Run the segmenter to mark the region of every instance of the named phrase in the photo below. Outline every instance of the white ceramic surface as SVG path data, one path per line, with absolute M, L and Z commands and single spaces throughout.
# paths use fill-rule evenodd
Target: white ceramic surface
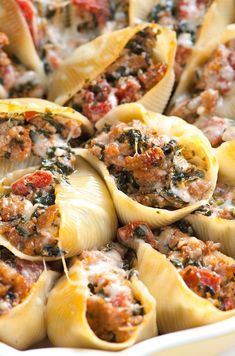
M 160 336 L 147 340 L 136 345 L 129 349 L 119 352 L 107 352 L 94 350 L 80 349 L 54 348 L 40 348 L 24 351 L 18 351 L 0 343 L 0 356 L 51 356 L 52 351 L 57 356 L 105 356 L 109 355 L 124 356 L 145 356 L 149 355 L 170 356 L 222 356 L 235 356 L 235 317 L 215 324 L 173 333 Z

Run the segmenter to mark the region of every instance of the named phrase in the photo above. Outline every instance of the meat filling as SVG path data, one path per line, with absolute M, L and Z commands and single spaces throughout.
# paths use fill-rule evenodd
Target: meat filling
M 235 41 L 231 40 L 226 44 L 219 44 L 206 62 L 195 70 L 194 80 L 192 82 L 191 90 L 189 94 L 189 98 L 179 98 L 170 114 L 178 116 L 192 123 L 202 116 L 210 117 L 214 115 L 216 108 L 223 105 L 223 99 L 227 96 L 232 94 L 234 89 L 235 69 Z
M 22 64 L 20 62 L 18 58 L 9 57 L 5 51 L 5 47 L 9 46 L 9 41 L 6 35 L 0 32 L 0 99 L 5 99 L 11 97 L 31 97 L 44 98 L 44 88 L 40 78 L 34 71 L 28 69 Z
M 81 125 L 78 121 L 70 119 L 66 119 L 58 115 L 54 115 L 50 112 L 43 114 L 31 111 L 29 111 L 22 114 L 15 114 L 17 117 L 12 114 L 10 119 L 6 113 L 0 113 L 0 158 L 4 158 L 10 160 L 23 161 L 29 158 L 32 154 L 38 157 L 42 158 L 44 167 L 53 166 L 58 170 L 65 174 L 71 173 L 73 170 L 73 165 L 75 161 L 75 156 L 71 147 L 72 146 L 76 146 L 80 143 L 81 129 Z
M 132 288 L 131 283 L 128 279 L 128 273 L 122 268 L 123 264 L 122 259 L 118 251 L 114 250 L 108 253 L 99 251 L 84 251 L 79 257 L 86 272 L 88 280 L 89 294 L 87 301 L 87 320 L 91 328 L 98 338 L 106 341 L 119 343 L 127 341 L 136 329 L 144 320 L 144 309 L 140 302 L 136 300 Z
M 217 217 L 224 219 L 230 220 L 234 220 L 235 218 L 235 186 L 219 182 L 217 185 L 213 195 L 208 204 L 203 206 L 198 210 L 194 213 L 198 214 L 202 214 L 206 216 Z
M 204 242 L 196 238 L 191 227 L 184 223 L 180 222 L 176 225 L 166 227 L 153 231 L 145 223 L 139 222 L 135 222 L 119 229 L 118 235 L 119 241 L 127 245 L 135 238 L 144 240 L 161 253 L 165 255 L 170 262 L 176 267 L 179 273 L 189 288 L 199 296 L 208 300 L 217 308 L 223 311 L 231 310 L 235 308 L 235 263 L 231 264 L 223 258 L 224 255 L 218 253 L 219 244 L 211 241 Z
M 58 241 L 60 222 L 60 216 L 58 207 L 55 202 L 55 191 L 56 179 L 50 171 L 39 170 L 26 175 L 14 182 L 11 186 L 9 193 L 0 198 L 0 233 L 14 246 L 19 250 L 28 255 L 54 256 L 54 257 L 61 256 L 64 252 L 59 249 L 58 245 Z
M 45 70 L 48 75 L 59 67 L 63 60 L 70 54 L 80 45 L 92 40 L 101 34 L 126 27 L 128 23 L 128 0 L 70 0 L 66 1 L 46 0 L 17 0 L 19 6 L 26 20 L 34 42 L 39 54 L 43 61 Z
M 207 117 L 201 116 L 197 121 L 196 119 L 195 126 L 196 126 L 200 129 L 201 129 L 208 139 L 213 147 L 218 147 L 224 142 L 235 140 L 235 121 L 231 119 L 222 118 L 217 116 Z
M 8 251 L 2 248 L 0 251 L 0 315 L 5 314 L 18 305 L 26 298 L 30 290 L 33 285 L 38 279 L 40 275 L 43 271 L 43 264 L 40 262 L 33 262 L 20 259 L 14 256 Z
M 118 105 L 137 101 L 159 82 L 165 75 L 167 68 L 167 64 L 155 60 L 153 56 L 153 51 L 156 41 L 156 34 L 149 26 L 147 28 L 137 33 L 128 43 L 114 63 L 109 66 L 104 72 L 78 92 L 65 104 L 82 113 L 94 123 L 101 118 L 113 108 Z
M 210 183 L 205 179 L 206 171 L 190 162 L 195 154 L 180 146 L 176 138 L 158 134 L 155 130 L 146 126 L 139 121 L 135 120 L 128 124 L 124 123 L 117 123 L 110 127 L 105 127 L 103 131 L 90 141 L 86 146 L 91 152 L 94 155 L 106 165 L 110 173 L 115 179 L 117 187 L 131 198 L 146 206 L 153 207 L 177 209 L 203 198 L 205 194 L 210 188 Z

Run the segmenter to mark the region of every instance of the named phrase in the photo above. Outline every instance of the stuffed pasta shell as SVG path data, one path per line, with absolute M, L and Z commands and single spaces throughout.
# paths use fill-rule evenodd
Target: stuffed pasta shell
M 160 229 L 152 231 L 145 222 L 134 222 L 119 229 L 118 233 L 119 241 L 132 248 L 137 252 L 136 266 L 140 278 L 157 301 L 157 311 L 159 331 L 163 333 L 199 326 L 220 321 L 235 315 L 235 297 L 234 293 L 235 283 L 234 275 L 235 269 L 235 261 L 218 251 L 219 244 L 215 244 L 211 241 L 204 242 L 195 237 L 193 230 L 189 225 L 180 222 L 176 225 L 167 226 Z
M 134 273 L 130 271 L 126 260 L 124 268 L 125 253 L 123 247 L 116 244 L 101 251 L 83 251 L 81 255 L 74 259 L 67 276 L 62 277 L 58 282 L 50 294 L 47 306 L 47 329 L 49 338 L 53 345 L 65 347 L 84 347 L 115 351 L 123 349 L 132 345 L 137 342 L 157 335 L 156 308 L 155 301 L 146 288 Z
M 235 172 L 235 166 L 234 141 L 230 141 L 224 143 L 216 149 L 217 156 L 219 161 L 219 178 L 213 195 L 207 204 L 201 207 L 186 218 L 203 240 L 212 240 L 221 244 L 221 250 L 228 255 L 235 258 Z
M 207 204 L 201 207 L 192 214 L 186 217 L 186 220 L 192 225 L 194 229 L 204 241 L 210 239 L 221 244 L 221 250 L 228 255 L 235 258 L 235 184 L 229 184 L 220 180 L 217 185 L 212 197 Z
M 45 79 L 43 64 L 39 57 L 34 45 L 32 38 L 28 29 L 26 20 L 19 9 L 18 3 L 27 5 L 28 0 L 1 0 L 0 7 L 0 31 L 5 33 L 9 40 L 9 45 L 7 49 L 11 55 L 15 55 L 21 63 L 30 69 L 35 71 L 42 79 Z M 28 13 L 28 17 L 30 17 L 32 13 Z M 32 22 L 30 26 L 33 26 Z
M 24 28 L 30 35 L 35 47 L 43 63 L 46 74 L 49 74 L 59 68 L 63 60 L 71 54 L 75 48 L 87 42 L 104 33 L 113 31 L 127 26 L 129 21 L 128 16 L 128 0 L 98 0 L 94 1 L 86 0 L 70 0 L 66 1 L 46 0 L 42 1 L 24 0 L 15 0 L 18 12 L 25 21 Z M 10 21 L 10 17 L 4 21 Z M 14 30 L 14 26 L 10 29 Z
M 137 220 L 143 220 L 147 222 L 153 227 L 161 226 L 180 219 L 196 209 L 211 197 L 216 183 L 218 167 L 217 161 L 209 143 L 202 133 L 196 128 L 180 119 L 175 117 L 166 117 L 162 115 L 146 111 L 140 104 L 127 104 L 115 109 L 97 124 L 98 132 L 86 145 L 84 149 L 79 149 L 79 154 L 86 159 L 97 169 L 104 179 L 110 191 L 121 222 L 125 223 Z
M 1 281 L 0 304 L 0 341 L 18 349 L 25 349 L 44 339 L 46 335 L 45 312 L 45 304 L 50 290 L 59 274 L 56 272 L 47 268 L 40 262 L 34 262 L 23 260 L 13 255 L 4 248 L 0 248 L 0 275 Z
M 59 104 L 69 106 L 82 113 L 91 121 L 95 123 L 113 108 L 121 104 L 138 101 L 149 109 L 162 112 L 170 96 L 174 81 L 174 75 L 173 66 L 176 42 L 174 32 L 154 24 L 145 24 L 120 30 L 100 37 L 76 50 L 71 57 L 67 59 L 53 77 L 49 93 L 49 99 Z
M 206 46 L 195 54 L 182 77 L 177 89 L 173 97 L 170 109 L 171 114 L 181 117 L 189 122 L 197 124 L 197 120 L 202 118 L 209 119 L 216 117 L 230 119 L 234 119 L 235 115 L 235 110 L 233 100 L 235 83 L 234 85 L 234 65 L 235 49 L 234 45 L 235 41 L 235 25 L 231 24 L 224 31 L 216 37 Z
M 44 100 L 36 99 L 10 99 L 0 101 L 0 178 L 14 170 L 36 165 L 43 161 L 45 164 L 49 158 L 52 161 L 64 172 L 71 172 L 75 161 L 75 155 L 72 148 L 77 146 L 93 132 L 91 125 L 86 118 L 69 108 L 64 108 Z
M 142 22 L 153 22 L 177 32 L 177 46 L 175 67 L 176 81 L 178 82 L 185 67 L 195 48 L 201 47 L 210 42 L 213 37 L 221 32 L 229 24 L 234 22 L 235 16 L 234 4 L 233 0 L 223 1 L 225 0 L 205 0 L 201 1 L 195 0 L 149 0 L 145 1 L 139 0 L 130 0 L 130 24 L 138 24 Z
M 104 183 L 97 174 L 82 158 L 77 158 L 74 172 L 64 176 L 52 161 L 48 161 L 39 167 L 16 171 L 10 174 L 2 180 L 0 204 L 0 244 L 12 251 L 15 255 L 28 260 L 56 259 L 73 256 L 85 249 L 98 247 L 110 241 L 116 232 L 117 221 L 113 204 Z
M 7 54 L 6 50 L 8 49 L 10 43 L 8 38 L 4 32 L 0 32 L 0 78 L 1 82 L 0 87 L 0 99 L 5 99 L 9 97 L 36 97 L 41 98 L 45 95 L 46 89 L 45 81 L 42 76 L 40 76 L 34 68 L 30 68 L 23 63 L 14 55 Z

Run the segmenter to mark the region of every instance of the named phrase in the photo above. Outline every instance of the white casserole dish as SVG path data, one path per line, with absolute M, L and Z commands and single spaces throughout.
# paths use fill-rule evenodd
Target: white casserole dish
M 50 348 L 48 343 L 41 345 L 33 349 L 25 351 L 18 351 L 0 342 L 0 356 L 51 356 L 52 352 L 56 352 L 56 356 L 104 356 L 108 355 L 125 356 L 147 356 L 151 355 L 166 356 L 218 356 L 235 356 L 235 317 L 234 317 L 221 322 L 200 327 L 172 333 L 159 336 L 142 342 L 130 348 L 120 352 L 109 352 L 87 349 L 57 348 Z

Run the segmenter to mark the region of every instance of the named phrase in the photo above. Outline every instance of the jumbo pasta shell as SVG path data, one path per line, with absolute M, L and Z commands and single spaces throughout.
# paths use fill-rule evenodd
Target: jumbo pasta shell
M 147 108 L 158 112 L 162 112 L 169 98 L 174 82 L 174 73 L 173 68 L 176 45 L 175 33 L 169 30 L 154 24 L 145 24 L 137 26 L 131 27 L 101 36 L 90 42 L 80 47 L 74 52 L 72 56 L 65 61 L 54 75 L 51 84 L 49 91 L 49 98 L 62 106 L 77 93 L 84 85 L 93 80 L 99 75 L 111 64 L 118 58 L 121 51 L 132 37 L 138 32 L 149 26 L 158 34 L 155 48 L 153 52 L 156 59 L 160 59 L 164 63 L 168 65 L 167 71 L 162 79 L 139 100 Z
M 18 349 L 25 349 L 44 339 L 46 335 L 45 308 L 47 297 L 55 281 L 58 277 L 58 273 L 50 270 L 44 270 L 31 289 L 25 300 L 5 314 L 0 316 L 0 341 Z
M 66 119 L 72 119 L 77 121 L 81 123 L 82 133 L 89 136 L 93 133 L 93 129 L 90 122 L 83 116 L 70 108 L 62 107 L 48 101 L 40 99 L 34 99 L 25 98 L 21 99 L 14 99 L 0 100 L 0 124 L 6 115 L 10 119 L 20 120 L 23 119 L 19 116 L 28 112 L 35 112 L 45 114 L 60 115 Z M 26 159 L 22 161 L 17 161 L 10 159 L 0 158 L 0 178 L 11 172 L 15 170 L 22 169 L 39 164 L 42 159 L 32 154 Z
M 76 164 L 77 170 L 68 177 L 68 183 L 64 183 L 56 184 L 55 191 L 55 204 L 58 206 L 60 214 L 60 224 L 58 240 L 58 247 L 65 252 L 65 257 L 73 256 L 79 253 L 83 250 L 101 246 L 111 241 L 116 234 L 117 222 L 116 214 L 110 196 L 104 183 L 98 175 L 83 159 L 79 157 Z M 2 235 L 0 235 L 0 244 L 8 249 L 15 255 L 23 259 L 34 261 L 45 259 L 50 260 L 60 259 L 61 256 L 52 257 L 32 256 L 23 253 L 15 247 Z M 9 190 L 3 186 L 9 187 L 11 183 L 23 176 L 36 170 L 36 167 L 32 168 L 33 167 L 10 174 L 2 181 L 2 185 L 0 191 L 4 194 Z
M 8 38 L 9 38 L 10 44 L 8 48 L 10 53 L 17 56 L 22 63 L 29 68 L 37 72 L 41 79 L 45 80 L 45 75 L 42 63 L 38 55 L 33 42 L 29 29 L 27 25 L 24 17 L 20 9 L 15 0 L 2 0 L 0 6 L 0 31 L 5 32 Z
M 69 279 L 65 276 L 60 279 L 50 294 L 47 306 L 47 329 L 49 338 L 52 343 L 57 346 L 68 347 L 80 347 L 93 348 L 112 351 L 117 351 L 131 346 L 137 342 L 156 335 L 157 331 L 156 326 L 156 313 L 154 300 L 144 285 L 135 276 L 131 280 L 133 291 L 136 298 L 140 301 L 144 308 L 145 312 L 144 320 L 137 328 L 128 340 L 120 343 L 108 342 L 97 337 L 88 324 L 86 316 L 86 303 L 89 296 L 89 291 L 87 277 L 78 262 L 73 265 L 69 271 Z
M 122 223 L 126 223 L 138 220 L 145 221 L 152 227 L 157 227 L 169 224 L 180 219 L 201 206 L 210 198 L 214 190 L 216 182 L 218 169 L 217 161 L 208 140 L 205 137 L 197 128 L 176 117 L 166 117 L 162 115 L 147 111 L 139 104 L 125 104 L 113 110 L 97 123 L 96 127 L 99 131 L 106 125 L 114 123 L 118 121 L 125 122 L 130 122 L 134 119 L 139 120 L 149 126 L 156 129 L 160 134 L 164 133 L 178 138 L 180 144 L 188 148 L 193 147 L 199 164 L 203 162 L 204 167 L 206 167 L 206 174 L 207 178 L 211 183 L 211 188 L 206 195 L 203 200 L 199 201 L 177 210 L 172 210 L 153 208 L 145 206 L 132 199 L 117 188 L 114 178 L 110 175 L 104 163 L 100 161 L 87 149 L 78 149 L 78 154 L 90 162 L 93 167 L 98 171 L 105 181 L 108 187 L 114 203 L 119 218 Z
M 209 59 L 213 52 L 219 44 L 225 44 L 229 41 L 235 38 L 235 25 L 231 24 L 221 33 L 220 33 L 203 48 L 203 45 L 195 51 L 193 56 L 187 66 L 182 76 L 178 86 L 171 100 L 168 112 L 184 99 L 190 98 L 190 93 L 193 88 L 195 81 L 195 69 L 200 67 L 202 65 Z M 234 94 L 234 89 L 231 89 L 227 94 L 223 95 L 223 101 L 219 106 L 218 104 L 212 114 L 223 117 L 234 118 L 235 116 L 235 105 L 233 100 Z
M 137 254 L 137 268 L 140 278 L 147 287 L 152 295 L 157 299 L 157 310 L 159 330 L 161 333 L 165 333 L 204 325 L 223 320 L 235 315 L 235 310 L 225 311 L 218 310 L 212 303 L 196 294 L 190 289 L 187 286 L 179 274 L 176 268 L 168 261 L 166 257 L 154 249 L 148 244 L 138 239 L 134 247 Z M 234 260 L 224 255 L 220 254 L 228 264 L 234 264 Z

